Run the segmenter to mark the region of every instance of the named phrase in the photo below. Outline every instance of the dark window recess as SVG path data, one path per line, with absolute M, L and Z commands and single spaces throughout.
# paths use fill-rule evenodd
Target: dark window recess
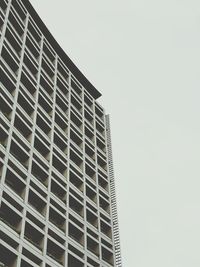
M 89 228 L 87 228 L 87 233 L 93 237 L 98 240 L 98 234 L 97 234 Z
M 22 179 L 26 180 L 27 176 L 27 174 L 23 172 L 20 168 L 18 168 L 16 164 L 15 164 L 10 160 L 9 159 L 8 164 Z
M 28 140 L 30 140 L 31 135 L 32 131 L 31 128 L 28 127 L 26 123 L 25 125 L 25 122 L 17 115 L 15 115 L 15 118 L 14 125 L 19 132 Z
M 18 41 L 14 38 L 13 33 L 12 35 L 9 29 L 10 28 L 7 28 L 5 36 L 8 41 L 18 55 L 20 54 L 22 48 Z
M 1 55 L 2 57 L 8 65 L 13 72 L 16 73 L 19 67 L 19 65 L 13 58 L 10 54 L 5 47 L 3 47 Z
M 1 126 L 1 123 L 0 125 L 0 144 L 4 146 L 5 148 L 7 144 L 8 135 L 7 131 Z
M 51 128 L 45 121 L 41 116 L 37 115 L 37 118 L 36 123 L 45 134 L 48 135 L 50 134 Z
M 72 224 L 70 222 L 69 225 L 69 229 L 68 227 L 69 231 L 68 229 L 69 233 L 68 231 L 69 236 L 82 245 L 84 244 L 84 233 Z
M 97 159 L 98 165 L 104 169 L 105 170 L 107 170 L 107 165 L 106 161 L 102 159 L 102 158 L 98 156 Z
M 69 93 L 68 86 L 69 85 L 67 85 L 60 81 L 62 80 L 58 78 L 57 81 L 57 86 L 62 92 L 65 96 L 68 96 L 68 91 Z
M 83 141 L 82 140 L 74 131 L 70 130 L 70 138 L 73 142 L 77 144 L 77 146 L 82 147 L 82 143 Z
M 72 80 L 71 82 L 71 86 L 74 91 L 79 95 L 81 95 L 82 91 L 80 87 Z
M 10 153 L 26 168 L 28 167 L 28 163 L 29 155 L 23 150 L 22 149 L 17 143 L 16 145 L 16 142 L 12 140 L 10 149 Z
M 70 170 L 72 170 L 79 178 L 83 179 L 83 175 L 71 164 L 70 165 Z
M 100 196 L 99 198 L 99 204 L 102 209 L 109 213 L 109 209 L 110 207 L 109 202 L 108 202 L 102 198 Z
M 3 202 L 2 203 L 0 209 L 0 220 L 1 220 L 7 225 L 11 228 L 18 233 L 20 233 L 21 229 L 21 222 L 22 218 L 15 212 L 14 211 L 14 210 L 9 207 Z
M 40 84 L 42 87 L 50 96 L 51 97 L 53 92 L 53 88 L 51 84 L 48 82 L 47 82 L 45 78 L 41 75 L 40 78 Z
M 90 258 L 88 256 L 87 258 L 87 262 L 91 265 L 95 267 L 99 267 L 100 265 L 96 262 Z
M 60 148 L 62 152 L 67 153 L 67 149 L 68 145 L 67 147 L 67 141 L 66 140 L 64 141 L 60 136 L 55 133 L 54 134 L 54 143 Z
M 56 199 L 56 202 L 51 196 L 50 203 L 54 208 L 56 208 L 64 217 L 66 213 L 65 207 L 64 209 L 61 203 L 60 205 L 60 201 L 59 203 Z
M 71 267 L 84 267 L 84 263 L 79 260 L 70 254 L 68 256 L 68 265 L 66 266 Z
M 98 170 L 98 173 L 103 177 L 106 179 L 108 179 L 107 175 L 100 170 Z
M 61 238 L 60 235 L 57 234 L 49 228 L 48 230 L 48 234 L 58 242 L 63 245 L 65 244 L 65 239 Z
M 42 62 L 42 67 L 43 69 L 49 77 L 51 79 L 53 79 L 54 73 L 50 66 L 48 65 L 44 59 L 43 57 Z
M 96 255 L 99 256 L 99 247 L 98 242 L 97 242 L 91 238 L 87 236 L 87 249 Z
M 43 223 L 30 213 L 28 211 L 27 214 L 27 218 L 33 223 L 40 228 L 42 229 L 40 230 L 43 230 L 45 226 Z
M 86 206 L 92 210 L 96 215 L 97 213 L 97 209 L 92 205 L 88 202 L 86 202 Z
M 25 189 L 26 186 L 24 182 L 23 182 L 12 172 L 8 169 L 7 170 L 5 180 L 6 184 L 13 190 L 21 197 L 24 197 Z
M 39 165 L 34 162 L 36 161 L 33 161 L 32 166 L 32 173 L 34 177 L 35 175 L 35 179 L 36 178 L 45 185 L 47 185 L 47 181 L 48 175 Z
M 1 76 L 1 81 L 5 88 L 6 88 L 12 95 L 15 89 L 16 89 L 16 85 L 15 85 L 14 81 L 10 80 L 12 79 L 10 78 L 9 77 L 5 72 L 0 70 Z
M 8 203 L 12 205 L 11 206 L 15 208 L 21 212 L 22 212 L 23 208 L 23 205 L 22 207 L 20 203 L 19 205 L 19 201 L 18 203 L 13 197 L 15 196 L 11 195 L 11 196 L 5 192 L 3 192 L 3 197 L 6 201 L 10 202 Z
M 101 243 L 108 247 L 108 248 L 112 249 L 113 248 L 112 244 L 111 244 L 105 240 L 101 238 Z
M 99 190 L 100 195 L 106 199 L 108 202 L 109 200 L 109 196 L 106 194 L 101 190 Z
M 86 214 L 87 221 L 96 228 L 98 227 L 98 219 L 96 215 L 92 212 L 87 209 Z
M 4 23 L 4 19 L 3 16 L 0 16 L 0 29 L 2 29 Z
M 68 104 L 66 103 L 57 95 L 56 98 L 56 103 L 59 107 L 64 113 L 67 113 L 68 108 Z
M 62 175 L 66 177 L 67 175 L 67 164 L 62 162 L 57 156 L 53 155 L 53 165 Z
M 7 7 L 7 3 L 6 5 L 5 1 L 1 1 L 0 4 L 0 8 L 4 11 L 6 11 Z
M 5 247 L 1 244 L 0 245 L 0 260 L 2 264 L 2 267 L 12 266 L 16 266 L 17 262 L 17 255 L 9 250 L 9 249 Z
M 49 60 L 49 61 L 53 63 L 55 59 L 54 53 L 45 41 L 44 43 L 43 50 Z
M 3 164 L 4 166 L 3 161 L 5 156 L 4 152 L 0 150 L 0 181 L 2 176 Z
M 63 180 L 63 177 L 59 175 L 54 173 L 53 171 L 52 173 L 52 177 L 56 180 L 58 184 L 62 185 L 65 189 L 66 187 L 66 182 L 67 184 L 66 180 Z
M 45 172 L 48 172 L 49 168 L 48 164 L 44 161 L 36 154 L 34 152 L 33 157 L 33 158 L 36 162 L 38 164 L 42 167 Z
M 6 118 L 10 120 L 11 118 L 12 108 L 13 107 L 9 105 L 7 101 L 5 101 L 3 97 L 1 98 L 0 99 L 0 111 L 2 111 L 2 112 Z
M 74 124 L 79 128 L 83 127 L 82 126 L 82 122 L 72 111 L 71 113 L 71 119 Z
M 94 183 L 93 182 L 92 183 L 90 179 L 86 178 L 86 184 L 90 186 L 90 187 L 96 191 L 96 187 Z
M 51 115 L 52 109 L 52 107 L 44 97 L 40 94 L 39 95 L 38 102 L 43 109 L 50 115 Z
M 94 160 L 95 160 L 95 151 L 93 149 L 95 148 L 91 149 L 88 145 L 85 145 L 85 151 L 88 156 Z
M 28 57 L 27 53 L 28 55 L 28 50 L 24 55 L 24 61 L 23 61 L 24 63 L 32 74 L 34 76 L 36 76 L 38 72 L 38 68 L 33 62 L 30 58 L 31 58 L 31 57 L 30 53 Z
M 53 259 L 58 262 L 62 265 L 64 264 L 64 250 L 57 245 L 53 242 L 50 240 L 48 240 L 47 243 L 47 255 Z
M 93 103 L 91 99 L 85 95 L 84 96 L 84 102 L 90 107 L 92 107 Z
M 91 131 L 86 127 L 85 128 L 85 134 L 93 143 L 94 139 L 94 133 Z
M 34 94 L 36 91 L 36 84 L 35 86 L 33 82 L 31 82 L 31 81 L 24 72 L 22 72 L 21 77 L 21 82 L 29 92 L 31 95 L 35 95 Z
M 6 241 L 6 244 L 10 245 L 12 248 L 17 249 L 19 245 L 18 242 L 17 242 L 10 237 L 5 233 L 2 231 L 4 230 L 0 230 L 0 240 L 4 241 L 5 243 Z M 2 258 L 1 257 L 0 255 L 0 262 Z M 1 252 L 0 254 L 1 256 Z
M 107 248 L 102 247 L 102 256 L 103 260 L 107 262 L 112 265 L 113 265 L 113 253 L 106 249 Z
M 97 196 L 95 191 L 90 188 L 91 187 L 86 186 L 86 193 L 87 197 L 91 199 L 92 201 L 96 203 L 97 199 Z
M 17 32 L 20 37 L 23 35 L 24 31 L 23 27 L 14 16 L 12 12 L 9 12 L 9 16 L 8 19 L 9 21 Z
M 81 111 L 82 107 L 82 105 L 79 101 L 74 98 L 76 97 L 71 96 L 71 102 L 75 108 L 79 111 Z
M 82 223 L 76 218 L 69 213 L 69 219 L 77 226 L 78 226 L 83 229 L 84 227 L 83 223 Z
M 61 200 L 65 203 L 66 203 L 66 191 L 59 185 L 54 181 L 52 179 L 51 184 L 51 192 L 54 194 Z
M 83 197 L 81 195 L 71 188 L 70 187 L 69 191 L 73 197 L 74 197 L 80 201 L 82 204 L 83 202 Z
M 20 267 L 31 267 L 33 266 L 26 261 L 22 259 L 21 262 Z
M 70 195 L 69 198 L 69 207 L 81 216 L 83 217 L 84 212 L 83 205 L 75 199 Z
M 98 176 L 98 181 L 99 185 L 107 191 L 108 191 L 108 182 L 103 178 L 99 175 Z
M 101 218 L 107 222 L 109 225 L 111 222 L 111 221 L 108 217 L 101 213 L 100 214 Z
M 73 150 L 81 159 L 83 156 L 83 155 L 81 151 L 75 146 L 73 146 L 75 145 L 71 143 L 70 146 L 72 151 Z
M 80 258 L 84 258 L 84 254 L 76 248 L 70 244 L 69 243 L 68 248 L 69 250 L 80 257 Z
M 28 28 L 29 32 L 31 33 L 33 37 L 36 41 L 38 44 L 40 42 L 41 38 L 40 34 L 39 34 L 33 25 L 33 24 L 29 19 Z
M 62 216 L 52 208 L 50 206 L 49 215 L 49 220 L 62 231 L 65 232 L 65 228 L 66 224 L 65 226 L 66 221 L 64 217 Z
M 34 112 L 34 108 L 20 92 L 18 95 L 18 102 L 19 104 L 30 117 L 31 117 L 33 112 Z
M 44 191 L 38 184 L 38 183 L 32 180 L 31 179 L 30 184 L 31 188 L 35 189 L 39 195 L 46 199 L 47 197 L 47 193 L 45 192 Z
M 88 176 L 92 179 L 95 180 L 96 171 L 88 165 L 86 163 L 85 167 L 85 171 Z
M 49 147 L 46 146 L 39 138 L 35 137 L 34 144 L 35 149 L 47 160 L 49 160 L 49 156 L 50 150 L 49 152 Z
M 37 61 L 39 57 L 39 51 L 38 50 L 31 40 L 30 37 L 27 36 L 26 41 L 26 46 L 35 58 Z
M 46 209 L 46 205 L 45 201 L 41 199 L 38 195 L 31 190 L 29 190 L 29 192 L 28 203 L 33 207 L 40 213 L 43 215 L 45 214 Z
M 56 111 L 55 117 L 55 121 L 61 129 L 65 132 L 67 132 L 67 126 L 68 126 L 66 122 L 66 121 L 63 120 L 57 113 Z
M 68 70 L 65 69 L 62 65 L 62 63 L 61 65 L 59 61 L 58 64 L 58 70 L 65 80 L 68 81 L 69 75 Z
M 106 161 L 107 160 L 105 154 L 102 150 L 98 150 L 98 155 L 101 156 L 102 160 Z
M 28 250 L 24 248 L 22 250 L 22 254 L 25 256 L 34 263 L 40 266 L 40 265 L 42 261 L 42 259 L 41 259 L 35 255 L 33 254 Z M 27 267 L 28 266 L 29 266 L 28 264 L 26 265 L 23 265 Z M 26 264 L 26 262 L 24 263 Z
M 85 110 L 85 117 L 91 124 L 93 121 L 93 117 L 90 113 Z
M 102 221 L 101 221 L 100 225 L 101 229 L 101 232 L 105 234 L 107 236 L 111 238 L 112 235 L 111 226 L 110 226 L 106 223 Z
M 97 146 L 102 150 L 105 152 L 105 143 L 104 143 L 98 138 L 96 139 L 97 143 Z
M 18 1 L 12 1 L 12 5 L 15 10 L 20 17 L 22 21 L 24 21 L 26 17 L 26 14 L 24 10 Z
M 70 153 L 70 160 L 76 164 L 79 168 L 82 168 L 83 160 L 83 159 L 79 157 L 76 153 L 71 150 Z
M 97 116 L 101 119 L 103 119 L 103 114 L 104 116 L 103 111 L 101 111 L 96 105 L 95 108 L 95 112 Z
M 44 237 L 42 233 L 35 229 L 33 226 L 26 222 L 24 235 L 27 240 L 39 249 L 42 250 L 43 244 L 43 237 Z
M 77 175 L 70 171 L 69 178 L 70 182 L 77 188 L 82 192 L 83 192 L 83 182 Z

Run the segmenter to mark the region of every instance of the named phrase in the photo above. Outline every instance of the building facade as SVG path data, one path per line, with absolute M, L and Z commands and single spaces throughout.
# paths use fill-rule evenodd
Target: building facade
M 0 266 L 17 267 L 41 266 L 46 267 L 90 267 L 94 266 L 103 267 L 121 266 L 119 235 L 111 148 L 109 118 L 97 100 L 101 95 L 98 91 L 79 70 L 61 48 L 46 27 L 33 8 L 28 0 L 0 0 Z

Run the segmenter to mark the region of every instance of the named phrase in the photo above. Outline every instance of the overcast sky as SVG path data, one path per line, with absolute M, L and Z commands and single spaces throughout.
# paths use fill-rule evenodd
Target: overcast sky
M 66 0 L 30 0 L 56 39 L 74 62 L 94 85 L 104 94 L 99 101 L 111 116 L 112 137 L 118 206 L 122 252 L 123 267 L 200 267 L 200 110 L 200 1 L 195 0 Z

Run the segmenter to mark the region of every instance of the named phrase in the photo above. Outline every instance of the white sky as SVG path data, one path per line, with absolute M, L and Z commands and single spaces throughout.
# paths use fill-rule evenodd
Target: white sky
M 196 0 L 103 0 L 99 1 L 95 0 L 30 0 L 51 32 L 70 57 L 92 83 L 104 94 L 99 101 L 111 116 L 113 148 L 122 251 L 123 267 L 200 267 L 200 110 L 200 88 L 200 2 Z

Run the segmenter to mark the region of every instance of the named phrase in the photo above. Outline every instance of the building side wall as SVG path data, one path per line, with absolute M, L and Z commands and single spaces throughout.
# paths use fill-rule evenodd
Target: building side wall
M 109 115 L 106 115 L 106 126 L 107 140 L 108 160 L 109 171 L 110 185 L 111 206 L 112 216 L 113 230 L 113 234 L 115 254 L 115 263 L 116 267 L 122 267 L 121 252 L 120 246 L 119 227 L 117 209 L 117 203 L 116 198 L 115 183 L 114 172 L 113 163 L 112 148 L 111 139 L 110 120 Z

